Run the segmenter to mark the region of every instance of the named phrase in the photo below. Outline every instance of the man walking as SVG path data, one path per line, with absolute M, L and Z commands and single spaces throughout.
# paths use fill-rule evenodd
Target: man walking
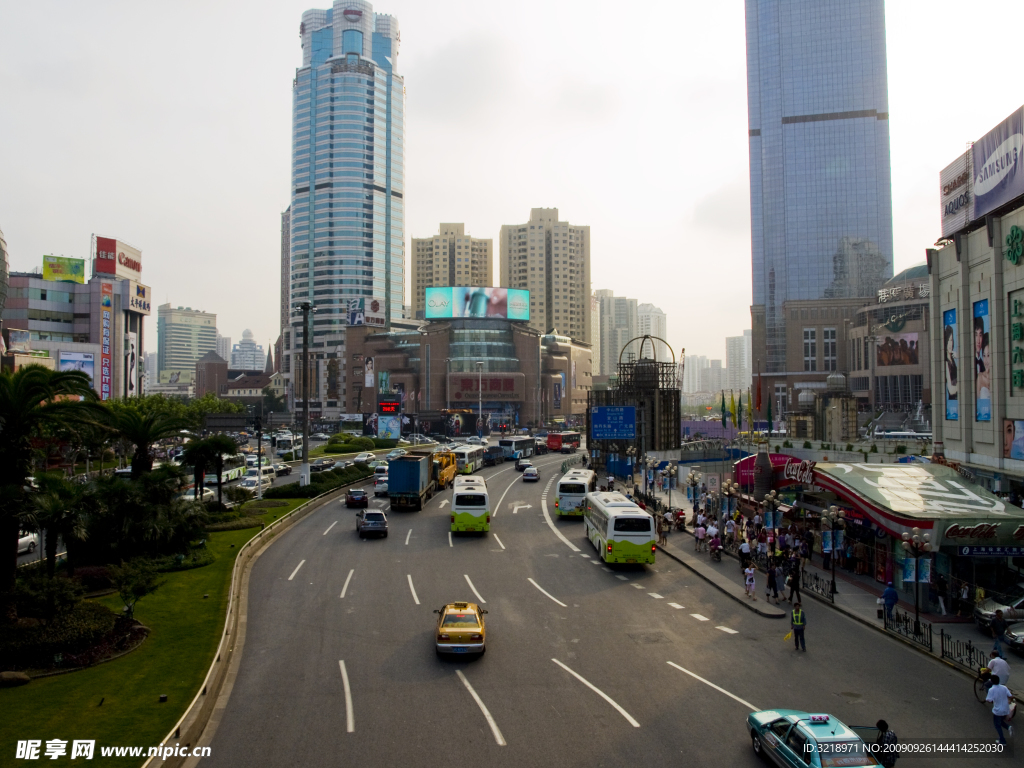
M 794 636 L 795 650 L 802 650 L 806 652 L 804 632 L 806 625 L 806 619 L 799 600 L 793 604 L 793 609 L 791 613 L 791 627 Z
M 989 672 L 993 675 L 997 675 L 1002 684 L 1008 687 L 1010 672 L 1010 668 L 1008 663 L 1005 659 L 1001 658 L 997 652 L 994 650 L 990 652 L 990 659 L 988 663 Z
M 898 593 L 893 587 L 892 582 L 888 582 L 887 588 L 883 591 L 882 598 L 884 604 L 886 617 L 891 621 L 893 617 L 893 610 L 898 601 Z
M 1008 688 L 1002 684 L 998 675 L 991 676 L 991 684 L 985 701 L 992 704 L 993 723 L 997 733 L 999 743 L 1005 745 L 1006 741 L 1003 732 L 1003 726 L 1007 725 L 1008 733 L 1013 736 L 1013 728 L 1006 721 L 1010 714 L 1010 708 L 1012 696 Z
M 899 754 L 895 751 L 895 745 L 899 742 L 895 732 L 891 730 L 886 720 L 882 719 L 875 723 L 879 733 L 875 743 L 879 746 L 877 754 L 878 759 L 883 768 L 894 768 Z
M 800 605 L 801 596 L 800 591 L 800 576 L 798 568 L 792 569 L 788 580 L 788 584 L 790 588 L 790 593 L 788 599 L 795 606 L 793 607 Z

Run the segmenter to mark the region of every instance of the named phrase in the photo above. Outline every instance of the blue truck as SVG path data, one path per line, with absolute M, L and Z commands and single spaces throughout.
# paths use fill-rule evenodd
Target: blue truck
M 388 464 L 388 492 L 391 510 L 409 509 L 417 512 L 422 509 L 425 502 L 431 498 L 436 487 L 432 471 L 432 457 L 428 454 L 411 453 L 397 458 Z

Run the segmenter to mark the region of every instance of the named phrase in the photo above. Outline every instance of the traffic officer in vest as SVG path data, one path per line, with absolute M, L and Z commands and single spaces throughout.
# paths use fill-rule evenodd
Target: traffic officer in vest
M 806 624 L 806 618 L 799 601 L 793 605 L 791 616 L 791 628 L 793 632 L 795 646 L 795 650 L 801 650 L 806 651 L 804 632 Z

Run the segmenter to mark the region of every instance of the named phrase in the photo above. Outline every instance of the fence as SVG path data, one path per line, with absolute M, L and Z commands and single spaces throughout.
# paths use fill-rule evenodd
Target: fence
M 883 612 L 885 630 L 892 633 L 905 638 L 925 648 L 930 652 L 933 650 L 932 637 L 932 628 L 930 623 L 923 621 L 917 621 L 907 613 L 903 613 L 894 609 L 891 614 L 887 611 Z M 915 623 L 917 627 L 915 632 Z
M 833 583 L 830 577 L 827 576 L 823 577 L 816 573 L 810 573 L 804 570 L 801 575 L 801 588 L 806 591 L 811 592 L 824 598 L 834 603 L 834 594 Z
M 944 630 L 940 630 L 940 654 L 942 659 L 947 660 L 971 672 L 977 672 L 981 667 L 986 666 L 988 656 L 985 650 L 973 644 L 970 640 L 964 641 L 955 639 L 945 634 Z

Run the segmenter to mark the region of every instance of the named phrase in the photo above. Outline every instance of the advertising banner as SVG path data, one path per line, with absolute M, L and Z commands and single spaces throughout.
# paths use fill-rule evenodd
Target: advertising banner
M 133 280 L 127 281 L 127 288 L 128 292 L 126 304 L 129 310 L 139 314 L 148 315 L 151 313 L 151 289 L 148 287 Z
M 126 351 L 126 397 L 138 396 L 138 347 L 137 340 L 138 336 L 136 332 L 128 332 L 128 348 Z
M 95 354 L 89 353 L 66 351 L 60 351 L 58 354 L 58 369 L 61 371 L 80 371 L 84 373 L 89 377 L 90 385 L 95 387 Z
M 469 373 L 451 373 L 448 386 L 451 398 L 457 405 L 459 401 L 469 402 L 475 407 L 476 402 L 481 399 L 479 394 L 482 388 L 482 399 L 486 401 L 522 401 L 526 394 L 525 375 L 521 373 L 492 373 L 480 376 Z
M 94 266 L 94 274 L 106 274 L 137 281 L 141 279 L 141 251 L 116 239 L 96 236 L 96 250 Z
M 7 353 L 22 353 L 29 352 L 31 348 L 30 331 L 8 328 L 7 331 Z
M 378 392 L 382 394 L 391 394 L 390 375 L 390 371 L 378 371 L 378 377 L 379 387 Z
M 1003 424 L 1003 449 L 1002 454 L 1003 458 L 1010 458 L 1018 460 L 1024 460 L 1024 421 L 1018 420 L 1004 419 Z
M 950 309 L 943 312 L 943 356 L 945 399 L 945 419 L 950 420 L 958 420 L 958 346 L 956 309 Z
M 918 333 L 912 333 L 896 334 L 890 333 L 878 336 L 876 343 L 876 367 L 882 367 L 901 365 L 915 365 L 919 363 Z
M 363 436 L 372 437 L 377 437 L 378 419 L 378 414 L 376 413 L 363 414 L 361 414 L 362 422 L 362 432 Z
M 973 165 L 972 169 L 974 205 L 973 217 L 977 219 L 1007 203 L 1024 193 L 1024 171 L 1021 154 L 1024 149 L 1024 109 L 1018 109 L 986 135 L 974 143 L 971 150 Z
M 562 384 L 560 381 L 553 384 L 553 408 L 557 409 L 561 409 L 562 391 Z
M 974 301 L 973 308 L 973 363 L 975 378 L 976 404 L 976 421 L 991 421 L 991 415 L 992 357 L 991 359 L 990 333 L 989 300 Z
M 383 439 L 397 439 L 401 437 L 401 416 L 392 416 L 378 415 L 377 424 L 377 437 Z
M 969 150 L 940 172 L 940 222 L 943 237 L 947 237 L 964 228 L 973 220 L 973 201 L 971 193 L 971 153 Z
M 73 282 L 81 284 L 85 283 L 85 259 L 68 258 L 49 255 L 43 255 L 43 280 Z
M 374 361 L 373 357 L 366 357 L 364 361 L 364 388 L 372 391 L 375 385 L 375 378 Z
M 832 532 L 829 530 L 821 530 L 821 549 L 823 554 L 832 552 Z
M 384 325 L 385 321 L 383 302 L 376 299 L 357 298 L 348 300 L 347 306 L 348 320 L 348 325 Z
M 113 299 L 113 284 L 105 282 L 101 286 L 100 297 L 101 319 L 101 350 L 100 373 L 100 386 L 99 393 L 102 401 L 112 398 L 112 349 Z
M 427 287 L 425 293 L 426 308 L 425 319 L 446 319 L 463 317 L 494 318 L 529 321 L 530 317 L 529 304 L 529 290 L 494 287 Z

